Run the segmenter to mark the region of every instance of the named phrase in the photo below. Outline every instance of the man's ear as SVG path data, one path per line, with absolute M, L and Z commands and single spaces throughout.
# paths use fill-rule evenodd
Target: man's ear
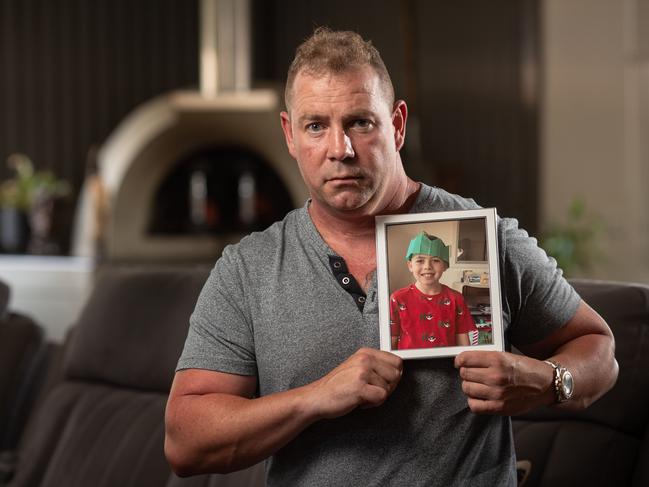
M 392 121 L 394 129 L 395 145 L 398 152 L 403 147 L 405 139 L 407 115 L 408 115 L 406 102 L 402 100 L 397 100 L 394 105 L 392 117 Z
M 291 156 L 296 159 L 291 123 L 289 115 L 286 111 L 282 111 L 280 114 L 281 123 L 285 138 L 288 150 Z

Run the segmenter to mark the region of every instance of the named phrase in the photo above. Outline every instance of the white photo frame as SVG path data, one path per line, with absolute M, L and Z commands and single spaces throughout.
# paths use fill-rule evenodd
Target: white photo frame
M 467 350 L 504 351 L 504 342 L 497 234 L 497 216 L 495 207 L 482 209 L 381 216 L 376 216 L 377 272 L 379 309 L 380 349 L 391 352 L 405 359 L 419 359 L 439 357 L 451 357 Z M 449 263 L 438 281 L 462 296 L 461 302 L 465 302 L 477 329 L 467 333 L 470 345 L 440 344 L 444 341 L 432 335 L 447 333 L 448 341 L 459 340 L 458 335 L 442 331 L 436 331 L 435 326 L 449 328 L 448 320 L 435 323 L 432 317 L 434 313 L 419 314 L 418 320 L 423 320 L 422 316 L 431 321 L 430 333 L 421 335 L 419 342 L 426 342 L 426 346 L 414 348 L 398 348 L 407 340 L 402 340 L 404 331 L 401 327 L 392 337 L 390 300 L 394 292 L 414 284 L 416 278 L 409 272 L 405 254 L 410 240 L 423 231 L 440 238 L 449 249 Z M 396 322 L 400 322 L 399 316 L 406 306 L 399 304 L 399 308 L 393 308 Z M 441 306 L 449 304 L 446 299 L 439 303 L 441 313 Z M 455 296 L 452 292 L 453 305 L 458 307 Z M 485 233 L 481 237 L 482 227 Z M 463 311 L 457 311 L 458 317 Z M 426 322 L 420 326 L 429 326 Z M 394 349 L 393 339 L 397 344 Z

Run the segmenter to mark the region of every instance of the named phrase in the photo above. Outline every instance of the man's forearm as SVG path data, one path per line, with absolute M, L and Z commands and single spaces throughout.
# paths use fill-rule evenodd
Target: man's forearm
M 615 340 L 607 324 L 592 308 L 582 301 L 575 315 L 568 324 L 546 340 L 530 346 L 520 348 L 527 354 L 541 360 L 551 360 L 564 366 L 571 372 L 574 382 L 574 390 L 571 399 L 559 405 L 562 409 L 579 410 L 587 407 L 613 387 L 618 377 L 618 366 L 615 356 Z M 543 370 L 552 378 L 554 374 L 550 366 L 543 363 L 548 368 Z M 554 403 L 555 397 L 551 379 L 549 388 L 552 392 L 550 404 Z
M 174 471 L 180 475 L 188 475 L 210 472 L 224 473 L 248 467 L 275 453 L 311 424 L 319 419 L 340 417 L 359 407 L 376 407 L 381 405 L 394 390 L 401 377 L 402 363 L 400 358 L 390 353 L 372 349 L 361 349 L 328 374 L 312 383 L 298 388 L 254 399 L 249 399 L 254 389 L 251 380 L 215 372 L 190 370 L 177 373 L 167 407 L 165 453 Z
M 562 409 L 577 410 L 587 407 L 612 388 L 617 378 L 618 372 L 618 365 L 614 355 L 614 342 L 610 337 L 603 335 L 587 335 L 575 339 L 558 349 L 554 355 L 548 359 L 559 363 L 571 372 L 575 384 L 573 394 L 570 400 L 559 405 Z
M 181 476 L 212 472 L 225 473 L 245 468 L 265 459 L 291 440 L 317 418 L 308 408 L 304 390 L 301 388 L 255 399 L 249 399 L 233 395 L 217 393 L 212 394 L 179 396 L 170 401 L 167 409 L 165 451 L 174 471 Z

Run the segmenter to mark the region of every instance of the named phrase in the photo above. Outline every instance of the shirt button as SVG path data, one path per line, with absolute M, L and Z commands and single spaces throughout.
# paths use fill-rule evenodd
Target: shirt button
M 364 296 L 359 296 L 358 298 L 358 302 L 360 303 L 364 303 L 366 301 L 366 297 Z
M 333 266 L 335 269 L 339 269 L 341 266 L 341 262 L 337 261 L 336 260 L 333 264 Z
M 348 285 L 350 282 L 350 278 L 346 276 L 342 278 L 342 281 L 341 281 L 343 285 Z

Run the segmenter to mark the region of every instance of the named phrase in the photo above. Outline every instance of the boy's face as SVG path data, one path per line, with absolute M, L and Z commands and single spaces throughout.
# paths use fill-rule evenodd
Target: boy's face
M 436 285 L 447 267 L 445 262 L 438 257 L 422 254 L 414 254 L 408 262 L 408 270 L 413 274 L 415 281 L 424 286 Z

